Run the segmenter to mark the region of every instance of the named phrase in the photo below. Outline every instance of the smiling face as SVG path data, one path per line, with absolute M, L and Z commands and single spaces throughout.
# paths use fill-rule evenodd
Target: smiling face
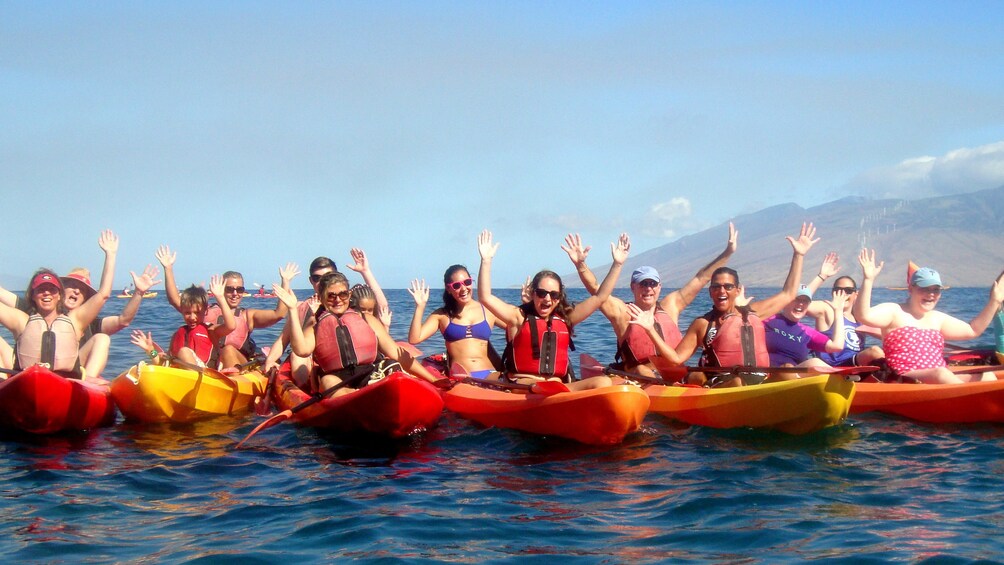
M 349 307 L 349 303 L 351 294 L 346 283 L 342 281 L 335 281 L 325 287 L 320 293 L 320 298 L 326 309 L 335 314 L 340 315 L 345 313 Z
M 71 311 L 78 307 L 86 301 L 86 297 L 79 283 L 72 282 L 72 280 L 64 281 L 64 298 L 63 302 L 66 308 Z
M 800 321 L 806 315 L 811 299 L 804 296 L 798 296 L 782 309 L 781 314 L 790 321 Z
M 191 304 L 181 306 L 181 313 L 185 323 L 189 328 L 193 328 L 198 325 L 204 323 L 207 311 L 206 307 L 196 304 Z
M 727 272 L 714 275 L 709 286 L 709 295 L 712 301 L 713 307 L 717 312 L 726 312 L 734 309 L 735 300 L 739 292 L 737 282 L 735 277 Z
M 631 283 L 630 287 L 634 297 L 634 303 L 644 309 L 650 308 L 657 304 L 661 290 L 661 283 L 651 279 L 646 279 L 635 283 Z
M 245 290 L 243 278 L 238 275 L 233 275 L 227 277 L 224 281 L 224 298 L 231 309 L 235 309 L 239 307 L 243 297 Z
M 468 303 L 473 300 L 473 280 L 469 273 L 465 270 L 457 270 L 448 276 L 445 285 L 446 292 L 450 294 L 459 304 L 463 305 Z
M 542 317 L 549 316 L 559 304 L 561 299 L 562 290 L 560 281 L 552 277 L 544 276 L 539 279 L 533 289 L 531 299 L 538 315 Z
M 59 303 L 62 298 L 58 287 L 52 284 L 42 284 L 33 290 L 32 295 L 32 300 L 37 311 L 44 316 L 57 310 Z
M 857 287 L 855 282 L 851 277 L 843 276 L 836 280 L 831 291 L 842 290 L 845 292 L 846 296 L 844 307 L 844 312 L 851 312 L 854 304 L 857 298 Z
M 919 287 L 912 284 L 909 288 L 909 303 L 924 312 L 929 312 L 935 309 L 940 299 L 942 291 L 942 287 L 938 285 L 934 285 L 926 287 Z

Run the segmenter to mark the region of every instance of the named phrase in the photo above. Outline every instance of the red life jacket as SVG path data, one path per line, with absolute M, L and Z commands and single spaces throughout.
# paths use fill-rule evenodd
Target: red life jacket
M 312 359 L 322 373 L 327 374 L 335 373 L 341 370 L 374 363 L 378 353 L 378 343 L 376 334 L 366 321 L 361 313 L 350 309 L 340 316 L 334 314 L 321 307 L 317 312 L 315 329 L 315 346 Z
M 621 342 L 618 346 L 618 350 L 615 359 L 619 361 L 623 359 L 626 364 L 635 366 L 648 363 L 649 358 L 657 355 L 654 344 L 647 334 L 645 330 L 633 324 L 629 324 Z M 654 313 L 655 321 L 655 328 L 669 347 L 674 348 L 682 341 L 682 334 L 677 325 L 663 309 L 657 307 Z
M 569 350 L 575 351 L 569 326 L 564 319 L 552 316 L 546 319 L 531 315 L 526 318 L 507 348 L 506 367 L 509 372 L 546 376 L 570 377 Z
M 708 343 L 706 334 L 701 364 L 705 366 L 722 367 L 745 366 L 770 366 L 769 354 L 766 347 L 765 330 L 762 322 L 755 313 L 748 311 L 740 311 L 740 313 L 728 314 L 721 318 L 714 338 Z M 704 316 L 709 322 L 709 332 L 715 323 L 715 312 L 710 312 Z
M 181 326 L 174 334 L 171 339 L 169 353 L 176 356 L 183 347 L 188 347 L 194 351 L 197 357 L 209 366 L 215 361 L 217 351 L 214 342 L 210 337 L 209 328 L 205 323 L 201 323 L 190 329 L 187 325 Z
M 253 340 L 247 319 L 245 309 L 238 307 L 233 313 L 236 323 L 235 329 L 229 334 L 219 341 L 217 345 L 221 350 L 224 345 L 230 345 L 234 347 L 247 358 L 253 357 L 256 350 L 256 344 Z M 206 320 L 214 321 L 218 325 L 223 324 L 222 310 L 218 304 L 214 303 L 208 310 L 206 316 Z
M 80 377 L 79 354 L 79 343 L 72 321 L 65 315 L 59 315 L 50 326 L 41 315 L 36 313 L 30 316 L 24 328 L 18 336 L 15 346 L 15 369 L 24 369 L 40 363 L 45 364 L 54 372 L 68 376 Z

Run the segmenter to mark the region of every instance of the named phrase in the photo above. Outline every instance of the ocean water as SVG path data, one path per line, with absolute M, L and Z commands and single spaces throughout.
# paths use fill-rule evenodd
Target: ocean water
M 599 447 L 476 426 L 447 413 L 435 429 L 399 442 L 358 442 L 284 424 L 258 434 L 247 449 L 232 448 L 261 418 L 221 419 L 188 426 L 118 424 L 87 433 L 37 438 L 5 431 L 0 437 L 0 555 L 6 561 L 83 562 L 313 562 L 341 558 L 388 562 L 441 562 L 569 561 L 591 563 L 715 562 L 995 562 L 1004 554 L 1004 425 L 935 426 L 879 415 L 854 416 L 842 425 L 799 438 L 750 430 L 724 431 L 682 426 L 651 416 L 619 446 Z M 598 313 L 576 328 L 577 349 L 609 361 L 615 348 L 608 322 Z M 133 327 L 151 330 L 162 344 L 181 320 L 161 295 L 145 301 Z M 950 289 L 941 300 L 942 309 L 968 319 L 985 304 L 987 289 Z M 107 377 L 112 377 L 143 357 L 128 341 L 128 331 L 115 336 Z M 395 314 L 392 335 L 404 339 L 413 307 L 406 290 L 388 292 Z M 709 307 L 705 294 L 683 314 L 684 325 Z M 259 346 L 273 340 L 279 327 L 257 332 Z M 420 345 L 427 354 L 443 349 L 439 337 Z M 876 300 L 897 299 L 901 293 L 879 290 Z M 105 311 L 117 313 L 125 301 L 112 298 Z M 246 299 L 245 306 L 272 307 L 275 302 Z M 990 344 L 989 334 L 972 344 Z

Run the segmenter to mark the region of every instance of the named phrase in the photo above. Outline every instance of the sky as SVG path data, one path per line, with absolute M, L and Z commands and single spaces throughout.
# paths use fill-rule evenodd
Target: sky
M 492 270 L 495 286 L 513 285 L 540 269 L 572 270 L 560 246 L 566 233 L 577 232 L 593 247 L 592 265 L 608 263 L 610 242 L 628 231 L 635 254 L 764 207 L 789 202 L 809 207 L 852 195 L 911 198 L 994 188 L 1004 183 L 1004 2 L 56 2 L 0 1 L 0 196 L 5 205 L 0 285 L 22 290 L 35 268 L 89 267 L 96 284 L 103 258 L 96 242 L 102 229 L 113 229 L 121 239 L 115 285 L 122 289 L 164 243 L 178 252 L 176 275 L 182 287 L 228 269 L 244 272 L 246 286 L 278 282 L 278 267 L 294 261 L 303 269 L 319 254 L 345 265 L 352 247 L 364 248 L 383 287 L 402 288 L 419 277 L 437 286 L 446 267 L 457 262 L 478 270 L 477 233 L 490 228 L 500 245 Z M 305 271 L 292 286 L 307 287 Z

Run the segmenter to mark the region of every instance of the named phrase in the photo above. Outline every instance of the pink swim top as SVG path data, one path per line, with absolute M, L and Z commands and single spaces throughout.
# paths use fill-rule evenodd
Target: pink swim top
M 942 367 L 946 366 L 943 352 L 944 348 L 944 338 L 938 330 L 905 326 L 893 330 L 886 335 L 883 343 L 887 364 L 896 374 L 902 375 L 911 371 Z

